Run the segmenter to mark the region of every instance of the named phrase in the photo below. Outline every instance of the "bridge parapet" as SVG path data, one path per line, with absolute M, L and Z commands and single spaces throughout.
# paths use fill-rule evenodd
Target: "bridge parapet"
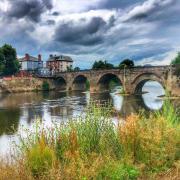
M 153 80 L 155 80 L 162 84 L 167 90 L 172 91 L 173 91 L 173 87 L 172 85 L 174 82 L 172 75 L 176 68 L 173 66 L 151 66 L 149 67 L 139 67 L 119 69 L 96 70 L 87 70 L 75 72 L 66 72 L 58 73 L 54 74 L 51 78 L 56 79 L 60 79 L 64 81 L 66 85 L 66 90 L 71 90 L 76 89 L 81 88 L 85 88 L 85 84 L 88 79 L 89 82 L 91 91 L 97 91 L 102 87 L 108 87 L 107 85 L 110 81 L 112 79 L 116 77 L 122 85 L 128 94 L 134 94 L 137 87 L 141 87 L 139 84 L 143 85 L 146 81 Z M 106 86 L 102 86 L 101 87 L 102 83 L 105 85 L 106 83 Z

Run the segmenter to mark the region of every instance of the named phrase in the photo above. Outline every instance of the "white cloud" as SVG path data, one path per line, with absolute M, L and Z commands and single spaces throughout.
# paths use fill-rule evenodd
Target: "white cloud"
M 83 11 L 87 11 L 88 9 L 93 7 L 97 7 L 97 5 L 103 0 L 54 0 L 54 8 L 55 6 L 54 10 L 60 12 L 61 14 L 78 13 Z

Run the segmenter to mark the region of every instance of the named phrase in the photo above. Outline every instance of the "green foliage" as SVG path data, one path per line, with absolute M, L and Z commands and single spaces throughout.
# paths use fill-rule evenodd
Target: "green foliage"
M 80 69 L 79 67 L 75 67 L 74 70 L 75 71 L 77 72 L 81 70 Z
M 171 64 L 174 65 L 180 64 L 180 53 L 179 51 L 175 59 L 173 60 L 172 60 Z
M 133 61 L 129 59 L 127 59 L 123 60 L 119 65 L 119 68 L 129 68 L 134 67 L 134 62 Z
M 47 81 L 43 81 L 42 88 L 43 91 L 49 91 L 50 87 L 49 88 L 49 83 Z
M 117 86 L 119 86 L 119 80 L 116 78 L 115 78 L 111 79 L 111 81 L 109 83 L 109 89 L 111 90 Z
M 33 174 L 37 176 L 52 170 L 55 161 L 61 169 L 57 169 L 54 171 L 60 171 L 61 175 L 66 179 L 73 177 L 76 179 L 136 179 L 144 172 L 160 172 L 172 167 L 175 162 L 179 160 L 180 138 L 179 130 L 180 128 L 179 123 L 176 119 L 178 115 L 177 112 L 171 109 L 167 112 L 167 108 L 158 114 L 152 114 L 149 118 L 142 114 L 138 115 L 132 115 L 127 118 L 125 122 L 115 126 L 111 119 L 112 111 L 112 107 L 108 105 L 90 104 L 85 114 L 62 124 L 54 124 L 53 127 L 46 130 L 37 124 L 36 132 L 28 135 L 28 139 L 22 139 L 22 153 L 26 158 L 26 164 Z
M 20 68 L 19 62 L 18 62 L 17 58 L 16 49 L 15 49 L 10 45 L 6 44 L 0 48 L 0 73 L 6 75 L 12 75 L 18 72 Z
M 34 145 L 27 151 L 26 156 L 27 167 L 30 168 L 31 171 L 34 176 L 36 176 L 40 175 L 44 173 L 46 173 L 52 168 L 54 163 L 55 163 L 55 154 L 53 150 L 45 144 L 44 139 L 40 139 L 38 143 Z
M 73 70 L 72 66 L 68 66 L 67 68 L 67 72 L 73 72 Z
M 173 126 L 177 126 L 180 122 L 180 113 L 179 109 L 175 109 L 172 104 L 170 100 L 168 99 L 167 98 L 164 102 L 164 104 L 162 110 L 157 112 L 156 114 L 157 118 L 162 117 L 164 117 L 169 125 Z
M 86 84 L 86 90 L 89 90 L 90 88 L 90 83 L 87 79 Z
M 105 164 L 104 168 L 103 168 L 98 176 L 98 179 L 105 179 L 122 180 L 133 180 L 137 179 L 140 174 L 139 170 L 134 166 L 132 165 L 128 165 L 117 162 L 111 162 L 107 164 Z
M 106 62 L 107 61 L 103 61 L 101 60 L 99 61 L 95 61 L 92 68 L 93 69 L 97 70 L 98 69 L 113 69 L 114 67 L 114 65 Z
M 5 66 L 5 58 L 1 48 L 0 49 L 0 75 L 3 74 Z

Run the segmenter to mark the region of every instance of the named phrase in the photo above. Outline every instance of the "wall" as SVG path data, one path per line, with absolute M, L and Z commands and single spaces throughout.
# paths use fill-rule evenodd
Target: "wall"
M 50 79 L 48 80 L 40 78 L 26 77 L 22 78 L 21 76 L 20 78 L 14 77 L 10 77 L 8 78 L 4 78 L 1 83 L 0 86 L 0 92 L 8 92 L 12 93 L 23 92 L 38 91 L 42 91 L 42 87 L 43 81 L 47 81 L 48 82 L 50 86 L 50 90 L 53 90 L 55 87 L 53 83 Z

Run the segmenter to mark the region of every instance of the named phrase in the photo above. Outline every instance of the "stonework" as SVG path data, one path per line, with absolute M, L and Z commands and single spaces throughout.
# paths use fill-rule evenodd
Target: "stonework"
M 180 81 L 178 77 L 174 75 L 173 76 L 173 71 L 175 71 L 174 67 L 168 66 L 158 66 L 154 67 L 141 67 L 128 69 L 124 69 L 118 70 L 120 69 L 104 70 L 94 70 L 77 72 L 59 73 L 54 76 L 54 77 L 57 81 L 60 77 L 65 82 L 66 86 L 66 90 L 81 90 L 85 88 L 85 80 L 88 80 L 90 83 L 90 90 L 91 92 L 95 92 L 99 91 L 102 87 L 107 88 L 106 84 L 110 81 L 113 76 L 118 78 L 122 85 L 126 93 L 131 94 L 140 93 L 144 84 L 148 81 L 151 80 L 159 82 L 165 89 L 173 95 L 179 96 L 180 94 Z M 103 80 L 102 80 L 105 76 L 107 78 Z M 110 77 L 108 80 L 108 76 Z M 84 82 L 83 80 L 84 77 Z
M 42 86 L 44 79 L 40 78 L 18 78 L 14 77 L 14 78 L 7 79 L 2 81 L 0 84 L 0 92 L 14 93 L 23 92 L 40 91 L 42 90 Z M 47 80 L 50 86 L 50 89 L 55 89 L 55 87 L 51 81 L 46 79 L 46 82 Z
M 27 91 L 42 90 L 42 85 L 43 81 L 48 81 L 51 90 L 63 91 L 80 90 L 86 90 L 86 82 L 89 81 L 90 85 L 90 92 L 97 92 L 101 90 L 107 90 L 109 82 L 114 78 L 117 78 L 122 85 L 124 89 L 125 93 L 132 94 L 137 94 L 142 93 L 142 88 L 145 83 L 150 80 L 156 81 L 160 83 L 164 88 L 167 91 L 174 96 L 180 96 L 180 78 L 174 74 L 175 68 L 170 66 L 162 66 L 158 67 L 147 67 L 126 69 L 98 70 L 94 70 L 75 72 L 67 72 L 57 73 L 54 75 L 49 77 L 29 78 L 14 78 L 11 80 L 7 80 L 0 83 L 0 91 L 7 92 L 22 92 Z

